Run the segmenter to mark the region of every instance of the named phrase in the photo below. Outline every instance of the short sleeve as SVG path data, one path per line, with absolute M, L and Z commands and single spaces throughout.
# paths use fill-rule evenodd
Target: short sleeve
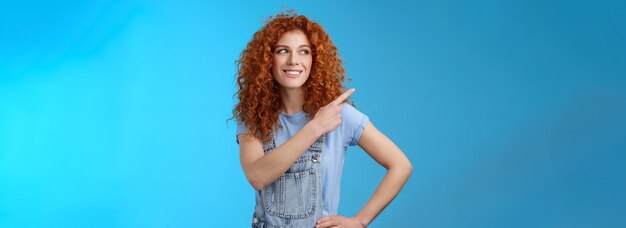
M 238 120 L 237 119 L 237 124 L 236 137 L 236 141 L 239 145 L 238 136 L 238 135 L 242 134 L 249 133 L 249 132 L 248 128 L 244 125 L 246 124 L 242 122 Z
M 344 146 L 356 146 L 359 139 L 364 128 L 369 121 L 369 117 L 358 110 L 350 104 L 344 103 L 341 113 L 342 120 L 341 127 L 341 132 L 343 136 Z

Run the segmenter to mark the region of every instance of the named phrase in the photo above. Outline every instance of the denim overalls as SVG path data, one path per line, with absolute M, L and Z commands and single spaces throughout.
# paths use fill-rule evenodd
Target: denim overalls
M 256 203 L 252 227 L 258 228 L 289 227 L 314 227 L 317 220 L 322 217 L 322 188 L 321 165 L 321 157 L 325 142 L 325 133 L 315 141 L 287 171 L 271 184 L 256 193 Z M 275 144 L 273 139 L 269 142 L 264 142 L 263 147 L 265 155 L 275 149 Z

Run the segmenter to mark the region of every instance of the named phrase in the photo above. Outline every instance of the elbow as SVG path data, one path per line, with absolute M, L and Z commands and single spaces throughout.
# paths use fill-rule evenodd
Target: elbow
M 249 184 L 257 191 L 258 191 L 264 188 L 268 185 L 264 179 L 262 175 L 259 175 L 259 172 L 248 167 L 248 169 L 244 168 L 244 174 Z
M 413 167 L 410 161 L 406 155 L 405 154 L 404 159 L 401 159 L 400 165 L 403 171 L 406 173 L 408 179 L 408 176 L 410 176 L 413 170 Z
M 405 160 L 401 162 L 398 162 L 393 166 L 389 169 L 392 170 L 401 175 L 404 179 L 408 179 L 411 175 L 413 170 L 413 167 L 411 163 L 408 159 Z
M 407 164 L 405 165 L 406 167 L 404 168 L 407 176 L 407 178 L 411 176 L 413 169 L 413 167 L 411 163 L 409 163 L 411 162 L 407 160 Z
M 269 184 L 264 181 L 260 180 L 260 178 L 249 178 L 249 182 L 253 188 L 257 191 L 259 191 L 268 186 Z
M 272 183 L 268 176 L 259 170 L 251 167 L 248 167 L 248 169 L 244 169 L 244 173 L 246 178 L 251 186 L 257 191 L 259 191 L 268 186 Z
M 258 182 L 251 182 L 252 187 L 257 191 L 259 191 L 266 187 L 266 186 Z

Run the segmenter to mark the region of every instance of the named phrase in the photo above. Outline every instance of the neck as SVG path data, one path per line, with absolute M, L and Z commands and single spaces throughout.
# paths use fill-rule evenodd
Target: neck
M 281 88 L 281 98 L 283 106 L 283 110 L 286 114 L 291 115 L 299 112 L 303 110 L 304 100 L 304 96 L 303 89 L 301 88 L 291 88 L 289 89 L 285 88 Z

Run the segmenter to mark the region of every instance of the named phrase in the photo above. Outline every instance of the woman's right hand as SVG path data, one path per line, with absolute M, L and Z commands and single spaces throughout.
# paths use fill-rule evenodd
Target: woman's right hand
M 343 101 L 347 99 L 355 90 L 354 88 L 348 90 L 331 102 L 318 110 L 314 117 L 309 123 L 320 135 L 334 130 L 338 127 L 341 122 L 341 112 L 343 105 Z

